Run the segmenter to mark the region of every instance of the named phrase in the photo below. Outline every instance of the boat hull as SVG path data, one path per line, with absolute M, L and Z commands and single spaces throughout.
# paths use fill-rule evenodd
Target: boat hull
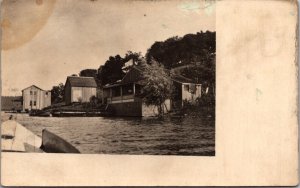
M 52 133 L 45 129 L 44 129 L 42 133 L 42 144 L 41 149 L 46 152 L 49 153 L 79 153 L 81 152 L 72 145 L 60 137 Z
M 1 123 L 1 148 L 2 152 L 18 152 L 39 153 L 43 152 L 52 153 L 79 153 L 81 152 L 72 145 L 60 137 L 52 133 L 45 129 L 42 132 L 42 139 L 17 122 L 13 120 L 9 120 Z

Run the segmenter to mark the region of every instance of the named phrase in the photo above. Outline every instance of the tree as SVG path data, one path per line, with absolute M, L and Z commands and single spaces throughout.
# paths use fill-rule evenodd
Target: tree
M 157 62 L 153 60 L 149 63 L 151 64 L 144 63 L 142 64 L 144 72 L 143 71 L 143 76 L 145 80 L 145 84 L 146 83 L 142 89 L 142 93 L 143 101 L 144 101 L 146 105 L 154 105 L 158 108 L 159 116 L 164 116 L 165 100 L 170 98 L 172 93 L 172 82 L 168 72 L 167 73 L 163 66 Z
M 90 104 L 92 107 L 96 107 L 98 104 L 99 103 L 99 99 L 95 96 L 93 96 L 95 95 L 91 96 L 89 100 Z
M 202 64 L 206 66 L 210 66 L 208 61 L 215 55 L 216 49 L 216 33 L 208 31 L 204 32 L 201 31 L 195 34 L 187 34 L 181 38 L 176 36 L 168 39 L 162 42 L 155 42 L 148 50 L 146 55 L 146 59 L 149 64 L 152 58 L 164 65 L 165 68 L 170 69 L 175 67 L 181 64 L 188 64 L 192 62 L 197 62 Z
M 155 42 L 148 50 L 146 56 L 147 63 L 148 63 L 153 59 L 160 63 L 164 65 L 165 68 L 169 69 L 177 62 L 179 62 L 178 53 L 178 51 L 182 49 L 179 49 L 178 49 L 180 42 L 177 42 L 181 40 L 182 39 L 177 36 L 176 36 L 168 39 L 163 42 Z
M 141 54 L 141 52 L 137 53 L 137 52 L 128 51 L 125 55 L 124 59 L 125 65 L 124 63 L 124 67 L 122 67 L 122 70 L 126 73 L 130 70 L 132 66 L 139 65 L 144 61 L 144 57 Z
M 100 81 L 102 85 L 104 85 L 108 83 L 112 83 L 123 78 L 125 74 L 122 69 L 123 65 L 124 67 L 124 62 L 121 56 L 119 55 L 115 55 L 117 56 L 110 56 L 109 58 L 104 65 L 99 68 L 97 77 Z
M 64 85 L 65 84 L 61 83 L 57 86 L 53 86 L 51 92 L 51 103 L 53 104 L 63 102 L 64 96 Z
M 80 77 L 96 77 L 97 73 L 97 70 L 95 69 L 83 69 L 85 70 L 81 70 L 79 74 Z
M 208 89 L 213 91 L 212 94 L 215 95 L 215 88 L 216 54 L 216 32 L 209 32 L 211 31 L 202 32 L 202 31 L 195 34 L 187 34 L 181 38 L 177 37 L 172 37 L 162 42 L 155 42 L 148 50 L 146 55 L 146 59 L 148 63 L 151 61 L 151 58 L 161 63 L 165 68 L 169 69 L 176 68 L 176 73 L 191 79 L 196 83 L 201 83 L 203 88 Z M 187 66 L 180 66 L 182 65 L 189 65 Z
M 141 62 L 142 58 L 141 53 L 131 52 L 133 51 L 129 51 L 125 54 L 124 58 L 119 55 L 114 56 L 110 56 L 108 60 L 106 61 L 104 65 L 100 66 L 98 70 L 97 78 L 101 84 L 102 85 L 106 85 L 106 84 L 115 82 L 122 79 L 125 75 L 125 71 L 126 71 L 124 68 L 128 69 L 131 66 L 125 66 L 128 61 L 132 59 L 134 64 L 138 64 Z
M 128 62 L 129 60 L 133 60 L 134 65 L 138 65 L 142 63 L 143 59 L 141 52 L 137 52 L 139 53 L 135 52 L 129 51 L 125 54 L 124 61 L 124 62 Z

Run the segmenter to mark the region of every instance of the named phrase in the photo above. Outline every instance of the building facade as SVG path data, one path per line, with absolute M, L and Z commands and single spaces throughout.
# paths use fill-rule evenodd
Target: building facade
M 70 104 L 74 102 L 89 102 L 91 97 L 93 96 L 97 96 L 97 84 L 94 78 L 92 77 L 86 77 L 68 76 L 65 85 L 65 102 L 66 104 Z
M 172 78 L 174 87 L 175 87 L 176 91 L 175 95 L 173 96 L 173 100 L 170 102 L 172 102 L 171 107 L 174 109 L 183 107 L 185 101 L 191 103 L 195 103 L 197 99 L 201 97 L 201 90 L 202 88 L 201 84 L 193 83 L 193 81 L 192 80 L 187 78 L 180 75 L 173 74 Z
M 29 111 L 35 109 L 41 110 L 42 109 L 46 107 L 51 105 L 51 91 L 47 91 L 40 88 L 34 85 L 31 86 L 26 88 L 22 90 L 23 106 L 23 111 Z

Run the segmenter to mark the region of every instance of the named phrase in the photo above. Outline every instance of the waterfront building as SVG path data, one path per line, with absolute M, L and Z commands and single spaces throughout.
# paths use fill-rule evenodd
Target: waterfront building
M 178 74 L 174 74 L 174 72 L 171 76 L 173 83 L 174 86 L 176 90 L 175 94 L 173 97 L 172 101 L 172 105 L 171 105 L 173 109 L 181 108 L 183 105 L 184 101 L 186 101 L 190 103 L 195 103 L 197 98 L 199 98 L 201 97 L 201 93 L 202 85 L 197 83 L 195 83 L 190 79 Z
M 68 76 L 65 85 L 65 103 L 68 104 L 75 102 L 89 102 L 91 97 L 93 96 L 97 96 L 97 84 L 94 77 L 84 77 L 72 76 Z
M 114 83 L 108 84 L 103 87 L 103 96 L 102 100 L 105 105 L 113 111 L 114 114 L 118 116 L 154 116 L 158 114 L 157 107 L 153 106 L 148 106 L 144 104 L 142 99 L 140 96 L 141 90 L 145 82 L 143 75 L 143 70 L 137 66 L 133 66 L 122 79 Z M 169 99 L 165 101 L 165 111 L 167 112 L 173 110 L 174 108 L 178 108 L 182 107 L 184 100 L 191 101 L 197 100 L 195 99 L 201 96 L 201 84 L 197 84 L 192 82 L 191 80 L 180 75 L 172 74 L 171 77 L 173 84 L 177 90 L 176 95 L 173 100 Z
M 22 90 L 23 106 L 23 111 L 29 111 L 34 109 L 38 109 L 40 110 L 46 107 L 51 105 L 51 91 L 47 91 L 40 88 L 34 85 L 32 85 Z

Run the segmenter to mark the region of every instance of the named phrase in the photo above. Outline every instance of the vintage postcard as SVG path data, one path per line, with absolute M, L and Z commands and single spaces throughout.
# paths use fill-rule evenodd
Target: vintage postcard
M 226 0 L 222 1 L 208 0 L 143 1 L 127 0 L 2 0 L 1 8 L 1 184 L 7 186 L 80 186 L 177 185 L 181 186 L 192 185 L 218 186 L 259 185 L 265 186 L 280 185 L 291 186 L 298 184 L 298 60 L 297 50 L 298 4 L 294 1 L 264 1 L 248 0 L 244 1 Z

